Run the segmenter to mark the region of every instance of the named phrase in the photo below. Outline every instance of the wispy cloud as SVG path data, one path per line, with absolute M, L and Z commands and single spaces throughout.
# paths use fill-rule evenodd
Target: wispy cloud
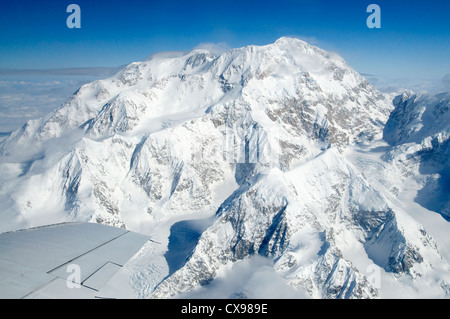
M 231 48 L 228 44 L 224 42 L 216 43 L 208 43 L 204 42 L 206 43 L 201 43 L 194 48 L 195 49 L 203 49 L 208 51 L 215 55 L 219 55 L 225 52 L 226 51 L 231 49 Z
M 450 91 L 450 73 L 448 73 L 442 77 L 441 82 L 443 86 L 446 91 Z

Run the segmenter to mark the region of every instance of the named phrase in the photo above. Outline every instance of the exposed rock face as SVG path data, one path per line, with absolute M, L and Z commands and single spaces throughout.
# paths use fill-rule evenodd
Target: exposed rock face
M 416 201 L 425 207 L 442 215 L 446 220 L 450 220 L 450 200 L 448 196 L 450 189 L 450 110 L 450 93 L 437 94 L 432 96 L 423 94 L 415 94 L 411 92 L 406 92 L 394 99 L 395 108 L 391 114 L 384 130 L 384 139 L 394 148 L 384 156 L 385 160 L 401 167 L 405 176 L 419 173 L 427 176 L 423 187 L 417 195 Z

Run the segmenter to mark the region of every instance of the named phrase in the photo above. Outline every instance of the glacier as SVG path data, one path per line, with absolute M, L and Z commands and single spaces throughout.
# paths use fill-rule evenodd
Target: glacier
M 377 90 L 339 56 L 294 38 L 282 37 L 270 45 L 235 48 L 217 55 L 205 49 L 155 54 L 142 61 L 129 64 L 113 76 L 84 85 L 53 112 L 42 118 L 30 121 L 0 142 L 0 190 L 1 232 L 64 222 L 92 222 L 118 227 L 147 235 L 152 238 L 113 279 L 117 287 L 125 287 L 129 298 L 184 298 L 188 297 L 253 298 L 446 298 L 450 295 L 449 233 L 449 94 L 427 95 L 408 91 L 395 97 Z

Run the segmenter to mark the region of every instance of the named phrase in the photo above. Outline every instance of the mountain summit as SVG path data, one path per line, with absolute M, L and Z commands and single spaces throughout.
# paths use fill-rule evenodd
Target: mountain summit
M 389 143 L 401 135 L 396 130 L 401 111 L 386 96 L 374 88 L 340 57 L 294 38 L 281 38 L 273 44 L 232 49 L 217 56 L 206 50 L 196 50 L 186 53 L 158 53 L 144 61 L 129 64 L 112 77 L 84 85 L 58 109 L 46 117 L 31 121 L 2 141 L 0 147 L 2 231 L 64 221 L 89 221 L 121 227 L 150 235 L 154 241 L 144 247 L 126 273 L 135 296 L 161 298 L 211 292 L 233 270 L 262 257 L 256 264 L 271 271 L 266 287 L 275 282 L 290 288 L 293 296 L 319 298 L 363 298 L 394 297 L 395 293 L 407 291 L 408 296 L 442 297 L 449 293 L 449 271 L 447 247 L 439 235 L 449 225 L 439 215 L 424 208 L 414 215 L 406 198 L 406 177 L 394 169 L 396 161 L 386 157 L 393 146 L 383 141 L 383 133 Z M 255 297 L 254 284 L 246 283 L 222 291 L 220 297 Z M 429 230 L 419 219 L 425 214 L 440 218 Z

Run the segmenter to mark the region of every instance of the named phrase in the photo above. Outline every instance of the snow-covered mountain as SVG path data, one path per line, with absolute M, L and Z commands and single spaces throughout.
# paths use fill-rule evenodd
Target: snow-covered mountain
M 394 99 L 395 110 L 391 114 L 384 130 L 384 139 L 394 148 L 384 156 L 387 162 L 391 162 L 412 176 L 422 176 L 421 183 L 425 186 L 418 192 L 416 200 L 423 206 L 442 215 L 446 220 L 450 221 L 450 121 L 450 92 L 435 95 L 417 94 L 408 91 Z
M 123 273 L 137 297 L 162 298 L 211 294 L 213 289 L 246 263 L 255 264 L 254 259 L 263 257 L 262 267 L 266 288 L 273 282 L 287 287 L 293 297 L 329 298 L 444 297 L 449 295 L 448 224 L 438 213 L 448 217 L 448 96 L 426 97 L 400 96 L 393 101 L 374 88 L 340 57 L 296 39 L 282 38 L 271 45 L 236 48 L 217 56 L 205 50 L 196 50 L 186 53 L 159 53 L 144 61 L 130 64 L 112 77 L 84 85 L 58 109 L 44 118 L 29 122 L 0 143 L 0 191 L 3 231 L 64 221 L 87 221 L 114 225 L 150 235 L 154 242 L 145 246 Z M 441 189 L 439 211 L 433 205 L 411 197 L 425 179 L 430 192 L 432 187 Z M 255 282 L 237 280 L 241 283 L 223 291 L 222 298 L 255 296 Z

